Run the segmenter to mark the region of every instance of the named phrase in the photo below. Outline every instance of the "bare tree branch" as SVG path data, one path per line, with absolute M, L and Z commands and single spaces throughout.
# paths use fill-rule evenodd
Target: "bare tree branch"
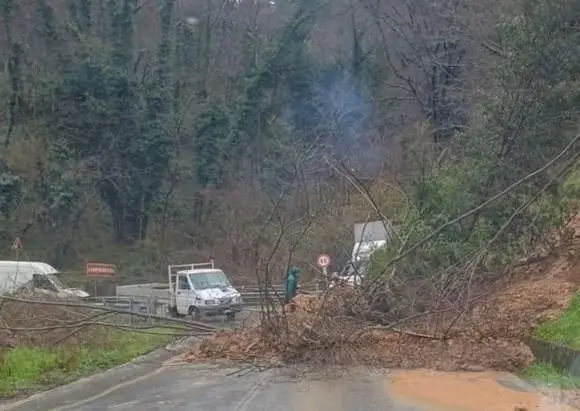
M 202 331 L 213 332 L 218 330 L 214 327 L 200 322 L 182 320 L 174 318 L 134 312 L 102 306 L 60 301 L 32 300 L 6 296 L 0 296 L 0 300 L 16 302 L 26 304 L 54 306 L 80 308 L 96 310 L 121 314 L 129 314 L 138 317 L 154 319 L 177 324 L 181 324 L 189 328 Z
M 435 237 L 451 225 L 455 224 L 480 211 L 489 205 L 501 198 L 521 185 L 547 170 L 551 167 L 570 151 L 575 144 L 580 140 L 580 133 L 569 142 L 563 150 L 543 166 L 528 174 L 498 193 L 488 199 L 476 207 L 445 223 L 406 250 L 398 256 L 394 258 L 386 265 L 385 270 L 397 262 L 404 258 Z M 385 271 L 374 279 L 373 279 L 369 285 L 379 282 L 383 276 Z

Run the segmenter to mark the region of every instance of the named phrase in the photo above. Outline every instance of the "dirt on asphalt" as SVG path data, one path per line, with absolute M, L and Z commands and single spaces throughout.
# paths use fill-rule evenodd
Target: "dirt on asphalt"
M 448 411 L 572 411 L 578 409 L 566 404 L 556 393 L 542 393 L 535 391 L 528 391 L 500 382 L 507 377 L 501 373 L 493 372 L 472 373 L 468 372 L 458 372 L 450 373 L 425 370 L 397 372 L 389 383 L 390 392 L 395 396 L 410 402 L 424 404 L 428 407 Z

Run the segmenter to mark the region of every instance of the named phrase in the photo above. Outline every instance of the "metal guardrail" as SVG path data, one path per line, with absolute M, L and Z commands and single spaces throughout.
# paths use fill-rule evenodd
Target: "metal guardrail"
M 285 296 L 285 285 L 281 284 L 279 285 L 273 285 L 264 290 L 257 286 L 244 286 L 236 288 L 240 291 L 244 305 L 251 306 L 256 306 L 261 304 L 266 296 L 274 302 L 277 300 L 283 300 Z M 311 294 L 321 293 L 323 289 L 322 287 L 317 287 L 315 283 L 302 285 L 299 290 Z
M 103 305 L 130 313 L 132 312 L 139 313 L 143 313 L 157 315 L 166 315 L 167 311 L 168 300 L 143 296 L 126 297 L 120 296 L 113 296 L 111 297 L 92 297 L 84 300 L 86 302 L 95 305 Z
M 279 300 L 284 298 L 285 292 L 285 285 L 274 285 L 269 288 L 267 293 L 265 293 L 257 286 L 244 286 L 237 288 L 241 295 L 244 305 L 251 306 L 259 306 L 266 296 L 274 301 L 277 299 Z
M 145 297 L 141 298 L 127 297 L 114 297 L 93 297 L 85 299 L 88 307 L 102 306 L 114 310 L 115 321 L 132 326 L 152 325 L 162 323 L 167 320 L 160 317 L 169 317 L 168 304 L 169 300 L 161 300 L 155 297 L 152 299 Z M 217 328 L 211 325 L 193 321 L 187 321 L 189 331 L 193 332 L 210 333 L 215 331 Z
M 159 315 L 166 315 L 168 312 L 168 307 L 169 303 L 168 292 L 164 293 L 154 292 L 148 295 L 124 295 L 105 297 L 92 297 L 86 300 L 88 303 L 107 306 L 129 312 L 145 313 Z M 267 297 L 273 303 L 282 302 L 285 295 L 285 284 L 279 284 L 277 285 L 271 285 L 266 292 L 258 286 L 242 286 L 234 287 L 240 292 L 243 301 L 243 305 L 251 307 L 260 305 Z M 301 285 L 300 290 L 305 293 L 314 294 L 322 292 L 323 287 L 317 287 L 315 283 Z

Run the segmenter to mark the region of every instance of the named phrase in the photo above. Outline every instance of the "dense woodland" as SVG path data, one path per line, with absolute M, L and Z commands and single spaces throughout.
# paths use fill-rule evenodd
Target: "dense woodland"
M 116 263 L 127 281 L 160 276 L 167 262 L 184 263 L 213 257 L 235 277 L 253 276 L 257 269 L 279 277 L 289 262 L 308 268 L 317 253 L 324 250 L 343 263 L 352 246 L 352 223 L 382 217 L 394 223 L 397 232 L 390 248 L 376 256 L 376 275 L 396 285 L 401 278 L 430 278 L 430 292 L 444 293 L 527 254 L 554 228 L 566 221 L 580 187 L 574 173 L 580 150 L 575 140 L 580 124 L 580 3 L 576 0 L 252 0 L 0 0 L 0 252 L 4 258 L 15 258 L 9 246 L 18 235 L 26 247 L 19 257 L 46 261 L 64 269 L 81 270 L 86 260 Z

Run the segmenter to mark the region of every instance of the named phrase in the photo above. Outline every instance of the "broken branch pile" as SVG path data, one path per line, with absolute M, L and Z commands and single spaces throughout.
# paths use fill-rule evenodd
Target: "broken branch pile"
M 353 317 L 348 315 L 348 303 L 344 303 L 349 293 L 334 292 L 322 297 L 307 295 L 299 295 L 279 313 L 267 317 L 263 315 L 259 324 L 242 330 L 220 332 L 201 343 L 198 352 L 189 354 L 189 358 L 225 358 L 233 360 L 256 359 L 270 362 L 317 361 L 327 361 L 338 352 L 344 355 L 343 349 L 357 344 L 358 336 L 362 324 Z
M 275 364 L 301 361 L 320 364 L 358 364 L 405 368 L 429 368 L 443 370 L 475 370 L 480 369 L 513 370 L 526 366 L 533 361 L 533 356 L 523 340 L 533 326 L 553 316 L 565 308 L 580 282 L 580 272 L 578 262 L 568 248 L 562 248 L 559 253 L 519 267 L 491 293 L 480 299 L 467 309 L 435 313 L 401 323 L 396 327 L 370 325 L 360 314 L 368 307 L 353 307 L 355 293 L 333 290 L 322 296 L 299 296 L 281 312 L 268 318 L 264 316 L 259 324 L 246 329 L 220 332 L 204 341 L 185 358 L 189 361 L 216 359 L 227 359 L 237 361 L 260 361 Z

